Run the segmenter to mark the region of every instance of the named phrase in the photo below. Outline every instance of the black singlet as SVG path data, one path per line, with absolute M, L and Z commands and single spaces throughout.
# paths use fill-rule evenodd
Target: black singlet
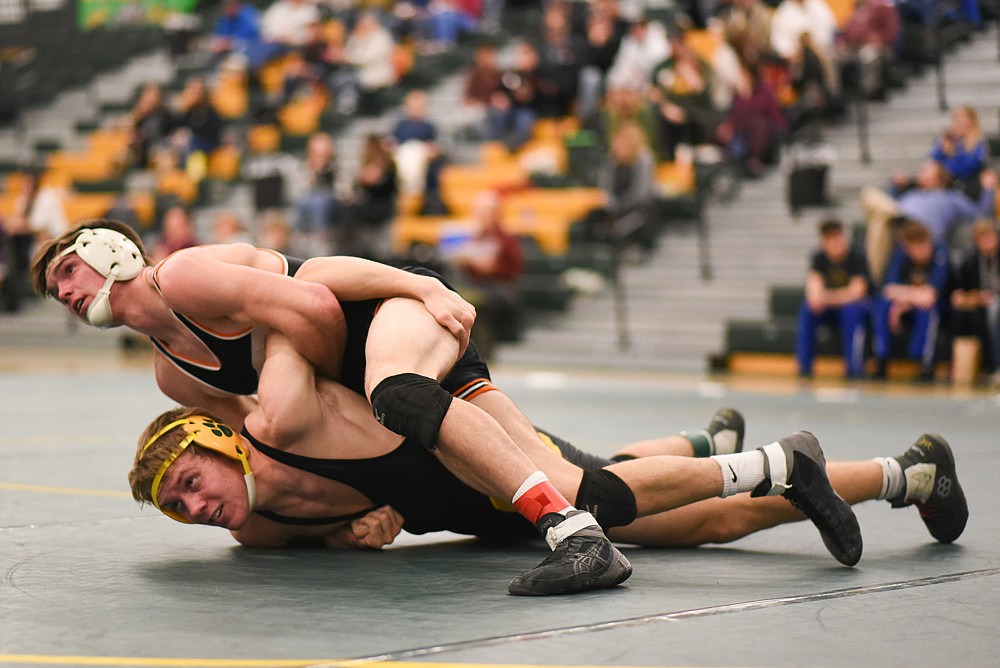
M 244 429 L 242 433 L 260 453 L 286 465 L 348 485 L 363 493 L 377 507 L 389 504 L 405 518 L 404 528 L 408 533 L 421 534 L 436 531 L 445 531 L 499 540 L 538 538 L 538 533 L 534 526 L 516 512 L 498 509 L 488 497 L 467 486 L 454 476 L 426 449 L 407 440 L 396 449 L 379 457 L 364 459 L 319 459 L 292 454 L 263 444 Z M 323 524 L 342 521 L 344 517 L 304 520 L 310 523 Z M 271 519 L 287 523 L 302 523 L 304 519 L 275 517 L 272 513 Z

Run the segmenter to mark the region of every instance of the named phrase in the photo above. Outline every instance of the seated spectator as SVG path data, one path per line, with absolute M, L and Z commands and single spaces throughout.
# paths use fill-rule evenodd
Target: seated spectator
M 988 150 L 981 130 L 977 112 L 971 106 L 960 106 L 953 111 L 951 124 L 934 143 L 929 157 L 946 169 L 957 182 L 958 188 L 975 199 L 980 193 L 979 175 L 988 165 Z
M 800 37 L 800 46 L 797 52 L 787 61 L 795 99 L 787 111 L 792 132 L 806 127 L 821 120 L 824 116 L 838 108 L 839 102 L 839 76 L 831 54 L 817 46 L 811 33 L 805 32 Z
M 365 11 L 359 15 L 354 27 L 349 34 L 344 49 L 344 59 L 354 67 L 362 90 L 369 94 L 395 85 L 397 77 L 392 57 L 396 45 L 390 32 L 381 25 L 375 12 Z
M 812 46 L 832 60 L 835 34 L 837 29 L 835 16 L 825 0 L 781 0 L 776 7 L 770 23 L 770 43 L 773 50 L 778 56 L 787 61 L 793 60 L 800 51 L 803 33 L 810 36 Z
M 865 349 L 868 317 L 870 305 L 867 263 L 862 252 L 851 247 L 841 222 L 837 220 L 826 220 L 819 227 L 819 249 L 813 253 L 805 286 L 805 299 L 799 311 L 796 344 L 796 356 L 799 377 L 812 377 L 817 329 L 822 325 L 839 328 L 841 336 L 845 375 L 848 379 L 865 377 Z
M 137 100 L 126 120 L 130 130 L 128 149 L 127 164 L 143 169 L 150 168 L 154 166 L 153 155 L 158 148 L 166 149 L 168 144 L 167 139 L 176 121 L 173 113 L 163 99 L 162 88 L 157 84 L 150 83 L 143 87 Z
M 771 53 L 771 24 L 773 9 L 762 0 L 730 0 L 721 5 L 717 19 L 720 23 L 725 40 L 732 44 L 744 61 L 757 65 L 765 55 Z
M 344 38 L 330 40 L 322 23 L 313 23 L 309 29 L 309 36 L 301 51 L 301 59 L 292 60 L 285 69 L 285 76 L 282 99 L 278 106 L 284 105 L 301 92 L 327 94 L 332 96 L 333 108 L 339 113 L 346 115 L 353 114 L 357 107 L 360 93 L 360 85 L 355 68 L 346 60 Z
M 901 29 L 899 17 L 895 7 L 889 0 L 858 0 L 839 37 L 840 59 L 847 73 L 856 80 L 856 87 L 864 96 L 879 99 L 884 95 L 885 83 L 883 79 L 883 73 L 888 62 L 892 57 Z
M 542 116 L 548 118 L 560 118 L 570 115 L 573 104 L 577 96 L 581 68 L 580 51 L 581 45 L 571 31 L 569 22 L 565 12 L 553 9 L 544 12 L 541 37 L 536 46 L 539 56 L 538 74 L 540 79 L 540 111 Z
M 276 0 L 265 11 L 260 20 L 260 26 L 262 37 L 267 44 L 279 47 L 281 51 L 285 52 L 303 47 L 308 39 L 310 26 L 320 21 L 321 16 L 315 3 L 311 0 Z
M 612 135 L 607 159 L 600 172 L 599 184 L 606 196 L 605 212 L 606 238 L 617 244 L 619 248 L 636 247 L 641 255 L 646 255 L 653 250 L 655 237 L 651 228 L 651 216 L 656 194 L 654 175 L 655 159 L 645 140 L 642 130 L 636 124 L 624 124 Z M 599 230 L 595 230 L 598 237 L 603 233 Z
M 251 55 L 259 50 L 262 42 L 259 13 L 255 6 L 242 0 L 223 0 L 222 10 L 217 20 L 211 37 L 209 41 L 208 48 L 215 62 L 220 63 L 229 56 L 234 55 L 240 58 L 243 70 L 249 65 Z
M 432 156 L 438 153 L 437 146 L 438 129 L 428 118 L 428 95 L 423 89 L 409 91 L 404 98 L 402 115 L 396 122 L 391 132 L 394 148 L 393 152 L 398 171 L 400 187 L 403 192 L 421 194 L 424 190 L 428 166 Z
M 916 221 L 908 220 L 902 226 L 899 243 L 894 253 L 882 288 L 875 298 L 872 311 L 873 349 L 877 364 L 875 377 L 881 379 L 887 378 L 888 363 L 895 344 L 905 336 L 905 357 L 920 361 L 920 378 L 926 381 L 933 380 L 937 340 L 943 308 L 948 304 L 947 291 L 950 268 L 947 249 L 940 243 L 935 242 L 928 228 Z
M 610 87 L 607 93 L 601 117 L 601 132 L 606 144 L 610 144 L 610 138 L 622 127 L 627 124 L 636 124 L 642 130 L 646 144 L 656 157 L 661 153 L 660 129 L 658 112 L 646 99 L 643 93 L 644 88 L 628 87 Z
M 483 140 L 488 134 L 487 111 L 494 93 L 500 89 L 501 70 L 499 64 L 496 45 L 492 44 L 481 44 L 474 50 L 471 68 L 465 74 L 463 93 L 463 129 L 475 140 Z
M 951 295 L 952 313 L 952 332 L 955 337 L 973 336 L 979 341 L 983 371 L 988 375 L 988 383 L 995 387 L 1000 385 L 1000 258 L 997 223 L 988 219 L 979 219 L 975 224 L 973 230 L 974 249 L 967 253 L 956 273 L 954 289 Z
M 194 181 L 200 181 L 207 173 L 208 156 L 222 144 L 223 120 L 212 104 L 207 86 L 202 78 L 192 78 L 187 83 L 179 98 L 176 110 L 174 134 L 172 138 L 179 150 L 181 163 L 188 174 Z
M 161 233 L 151 248 L 150 257 L 154 264 L 164 259 L 174 252 L 186 248 L 199 245 L 201 243 L 198 237 L 192 220 L 188 211 L 183 206 L 172 206 L 164 212 L 161 228 Z
M 531 138 L 534 125 L 540 116 L 541 108 L 540 86 L 541 82 L 538 72 L 539 57 L 536 49 L 526 42 L 521 41 L 515 46 L 513 68 L 502 73 L 500 89 L 492 94 L 487 115 L 489 128 L 487 139 L 491 141 L 502 141 L 510 151 L 516 151 Z
M 867 220 L 866 245 L 870 270 L 876 281 L 880 281 L 895 241 L 892 227 L 894 218 L 903 217 L 920 222 L 929 229 L 935 243 L 948 244 L 956 225 L 982 216 L 993 217 L 996 197 L 997 175 L 993 170 L 984 170 L 980 177 L 982 192 L 977 202 L 950 187 L 950 176 L 939 163 L 929 159 L 923 162 L 915 181 L 911 184 L 902 177 L 894 177 L 889 194 L 872 186 L 865 186 L 860 193 L 861 204 Z
M 623 38 L 613 63 L 607 74 L 607 87 L 646 87 L 652 79 L 653 69 L 670 55 L 670 45 L 667 38 L 667 33 L 662 23 L 651 20 L 645 16 L 641 16 L 630 25 L 628 32 Z
M 433 0 L 427 4 L 427 10 L 426 23 L 432 46 L 432 50 L 452 50 L 457 44 L 460 37 L 473 33 L 477 30 L 482 11 L 482 3 L 468 0 Z
M 763 82 L 755 65 L 742 65 L 740 73 L 740 78 L 730 110 L 724 121 L 718 127 L 717 136 L 720 142 L 728 147 L 731 159 L 742 165 L 749 176 L 761 176 L 766 164 L 776 162 L 779 145 L 788 131 L 787 118 L 769 86 Z
M 398 191 L 397 170 L 386 140 L 379 135 L 371 134 L 366 138 L 358 171 L 346 203 L 345 214 L 334 229 L 336 252 L 340 254 L 353 255 L 375 260 L 387 260 L 391 254 L 390 224 L 396 212 Z
M 315 133 L 309 137 L 303 162 L 291 184 L 292 200 L 296 214 L 294 225 L 294 243 L 300 255 L 307 257 L 330 254 L 330 229 L 336 225 L 340 206 L 336 198 L 335 189 L 337 169 L 334 138 L 326 133 Z
M 652 79 L 653 83 L 651 94 L 658 106 L 661 136 L 661 160 L 672 161 L 678 159 L 677 147 L 683 145 L 689 149 L 714 138 L 721 115 L 715 108 L 712 96 L 712 68 L 685 41 L 681 33 L 675 32 L 670 35 L 671 55 L 654 68 Z M 692 158 L 688 150 L 679 158 L 689 163 Z
M 627 32 L 628 24 L 617 14 L 617 3 L 602 0 L 592 4 L 587 19 L 584 33 L 580 48 L 580 73 L 575 112 L 583 127 L 596 128 L 599 122 L 600 104 L 606 90 L 606 76 L 613 64 L 624 36 Z
M 466 242 L 447 254 L 447 260 L 459 272 L 455 282 L 458 290 L 477 307 L 477 322 L 474 336 L 481 353 L 488 360 L 494 339 L 506 333 L 517 333 L 522 318 L 519 294 L 519 282 L 525 266 L 524 253 L 519 239 L 505 229 L 501 213 L 501 200 L 495 192 L 487 191 L 476 196 L 472 209 L 476 230 L 473 236 Z
M 225 244 L 244 243 L 253 244 L 253 239 L 244 226 L 242 221 L 235 211 L 227 210 L 220 210 L 215 215 L 213 219 L 212 232 L 212 243 L 219 244 Z

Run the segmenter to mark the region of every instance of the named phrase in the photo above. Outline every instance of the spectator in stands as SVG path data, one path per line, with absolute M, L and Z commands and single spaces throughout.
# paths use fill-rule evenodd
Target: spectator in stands
M 845 70 L 852 72 L 857 81 L 857 89 L 867 97 L 880 99 L 884 96 L 885 84 L 883 80 L 883 73 L 894 52 L 902 28 L 895 6 L 888 0 L 858 0 L 839 37 L 840 54 L 839 59 L 844 65 Z
M 718 127 L 717 138 L 728 147 L 730 158 L 743 165 L 747 174 L 754 177 L 762 175 L 766 164 L 776 162 L 779 145 L 788 131 L 787 119 L 772 90 L 761 78 L 756 65 L 743 64 L 740 69 L 740 78 L 730 110 L 726 118 Z
M 951 302 L 954 309 L 952 316 L 952 332 L 955 337 L 968 336 L 976 337 L 980 344 L 983 371 L 988 375 L 988 383 L 992 386 L 1000 385 L 1000 257 L 997 222 L 989 219 L 980 219 L 973 226 L 974 249 L 967 253 L 956 273 Z
M 264 11 L 260 23 L 262 37 L 267 44 L 273 47 L 276 54 L 302 48 L 308 40 L 310 27 L 321 20 L 320 12 L 313 0 L 277 0 Z
M 172 206 L 164 212 L 161 228 L 162 232 L 151 249 L 150 258 L 154 264 L 166 258 L 172 253 L 182 249 L 201 244 L 189 212 L 182 206 Z
M 451 50 L 456 46 L 461 36 L 473 33 L 477 30 L 482 11 L 482 2 L 478 0 L 434 0 L 427 4 L 427 23 L 434 50 Z
M 438 145 L 438 128 L 428 117 L 428 96 L 425 90 L 416 89 L 408 92 L 404 98 L 402 115 L 396 122 L 391 132 L 394 147 L 393 152 L 398 172 L 400 188 L 403 192 L 423 194 L 427 177 L 427 170 L 432 158 L 439 154 Z M 439 161 L 435 166 L 440 167 Z
M 602 113 L 601 130 L 606 144 L 610 144 L 610 138 L 624 125 L 634 123 L 640 127 L 644 136 L 646 145 L 652 150 L 654 157 L 661 154 L 660 134 L 658 112 L 646 99 L 643 87 L 634 87 L 622 86 L 609 88 Z
M 604 223 L 607 227 L 606 236 L 621 248 L 636 248 L 641 259 L 652 251 L 656 236 L 651 228 L 651 216 L 656 194 L 654 174 L 655 159 L 645 140 L 645 135 L 638 125 L 629 123 L 623 125 L 611 136 L 608 157 L 600 172 L 599 184 L 606 196 Z M 598 229 L 595 236 L 601 236 L 602 232 Z
M 771 24 L 773 9 L 762 0 L 730 0 L 721 4 L 718 17 L 725 39 L 732 44 L 744 61 L 753 64 L 759 63 L 764 56 L 771 52 Z
M 577 95 L 581 68 L 581 45 L 571 31 L 569 22 L 565 13 L 557 10 L 548 10 L 544 13 L 541 38 L 536 46 L 539 56 L 538 74 L 540 79 L 540 109 L 542 117 L 553 118 L 561 118 L 569 115 Z
M 712 97 L 712 68 L 685 42 L 682 32 L 671 32 L 670 41 L 671 55 L 655 67 L 652 76 L 653 86 L 651 94 L 659 109 L 662 152 L 660 158 L 667 161 L 678 159 L 690 163 L 692 156 L 690 148 L 714 138 L 716 128 L 722 117 L 715 108 Z M 688 148 L 679 158 L 676 149 L 682 145 Z
M 207 164 L 209 155 L 222 144 L 223 119 L 215 109 L 210 98 L 208 89 L 203 79 L 196 77 L 188 81 L 178 100 L 173 138 L 179 148 L 181 163 L 188 174 L 194 181 L 200 181 L 207 174 Z
M 978 201 L 973 201 L 961 192 L 950 188 L 950 176 L 940 164 L 928 158 L 922 164 L 915 180 L 911 185 L 904 177 L 895 176 L 889 194 L 875 187 L 867 186 L 861 190 L 861 204 L 867 219 L 866 243 L 869 265 L 875 280 L 880 280 L 895 241 L 892 227 L 894 218 L 901 217 L 917 221 L 929 229 L 935 242 L 947 244 L 954 233 L 952 228 L 961 223 L 982 216 L 993 217 L 996 197 L 997 175 L 992 169 L 984 170 L 980 176 L 982 191 Z
M 294 60 L 285 67 L 285 77 L 283 95 L 280 105 L 284 105 L 303 90 L 308 94 L 318 92 L 332 95 L 333 106 L 337 112 L 346 115 L 352 114 L 356 110 L 360 93 L 360 86 L 357 73 L 352 65 L 346 61 L 344 36 L 341 32 L 327 30 L 323 23 L 315 23 L 310 26 L 308 38 L 301 51 L 301 59 Z
M 627 24 L 613 11 L 617 9 L 617 3 L 595 2 L 588 15 L 584 33 L 580 48 L 580 74 L 576 104 L 576 115 L 584 127 L 595 128 L 599 124 L 600 104 L 606 90 L 605 82 L 607 74 L 613 64 L 622 40 L 627 30 Z
M 979 175 L 988 166 L 989 154 L 980 126 L 978 115 L 975 109 L 969 106 L 960 106 L 953 111 L 951 124 L 935 141 L 929 156 L 947 170 L 956 181 L 960 189 L 971 197 L 977 197 L 980 193 Z
M 242 65 L 244 69 L 249 65 L 251 55 L 259 49 L 262 41 L 259 13 L 255 6 L 242 0 L 223 0 L 222 10 L 216 22 L 208 47 L 217 65 L 230 55 L 236 55 L 243 60 Z
M 264 213 L 263 220 L 259 236 L 259 243 L 254 245 L 264 248 L 268 248 L 288 255 L 293 250 L 291 246 L 291 229 L 286 220 L 284 212 L 278 209 L 270 209 Z
M 875 298 L 872 311 L 873 349 L 877 364 L 875 377 L 881 379 L 887 378 L 888 363 L 896 343 L 902 338 L 906 339 L 905 356 L 920 361 L 920 379 L 927 381 L 933 380 L 938 333 L 943 309 L 948 303 L 946 291 L 948 285 L 950 268 L 947 250 L 943 244 L 935 242 L 928 228 L 916 221 L 908 220 L 902 224 L 899 244 L 895 250 L 882 288 Z
M 472 65 L 465 75 L 463 94 L 463 129 L 476 140 L 480 140 L 488 136 L 487 110 L 494 94 L 501 89 L 501 75 L 496 46 L 491 43 L 477 45 L 474 51 Z
M 818 47 L 812 35 L 805 31 L 800 37 L 800 47 L 788 62 L 795 99 L 788 110 L 792 132 L 808 126 L 820 120 L 828 113 L 837 110 L 839 103 L 839 74 L 831 54 L 825 49 Z
M 161 87 L 153 82 L 144 86 L 126 121 L 130 128 L 127 163 L 142 169 L 153 167 L 153 154 L 156 148 L 166 148 L 168 136 L 173 129 L 176 121 L 173 112 L 164 101 Z
M 651 20 L 645 14 L 633 22 L 628 32 L 623 38 L 612 66 L 607 75 L 607 87 L 625 87 L 648 86 L 655 67 L 670 55 L 670 46 L 664 26 L 658 21 Z
M 398 191 L 397 170 L 386 139 L 376 134 L 371 134 L 366 137 L 358 170 L 342 222 L 335 229 L 336 251 L 340 254 L 353 255 L 376 260 L 387 260 L 391 253 L 390 224 L 396 212 Z
M 296 212 L 293 244 L 299 254 L 308 257 L 331 254 L 330 230 L 337 226 L 340 206 L 337 200 L 335 190 L 337 171 L 335 144 L 331 134 L 319 132 L 310 136 L 306 145 L 305 158 L 298 173 L 291 183 L 292 199 Z
M 845 374 L 848 379 L 865 377 L 865 350 L 868 316 L 870 307 L 868 270 L 864 254 L 850 245 L 840 220 L 826 220 L 819 225 L 819 249 L 813 253 L 805 286 L 805 298 L 799 311 L 796 344 L 796 356 L 799 377 L 811 377 L 813 373 L 816 333 L 821 325 L 840 328 Z
M 519 283 L 525 267 L 524 253 L 520 240 L 506 229 L 502 216 L 501 201 L 497 192 L 485 191 L 475 197 L 472 208 L 472 214 L 476 224 L 476 231 L 470 239 L 448 254 L 447 259 L 458 272 L 456 288 L 477 307 L 477 321 L 474 336 L 481 353 L 488 360 L 494 339 L 516 334 L 522 318 L 519 294 Z
M 781 0 L 776 7 L 770 25 L 770 46 L 776 54 L 787 61 L 795 59 L 801 50 L 802 34 L 810 35 L 812 46 L 829 59 L 833 58 L 834 39 L 837 29 L 835 16 L 825 0 Z
M 502 73 L 500 89 L 492 95 L 488 112 L 489 133 L 487 138 L 492 141 L 502 141 L 510 151 L 516 151 L 531 138 L 534 126 L 540 115 L 541 107 L 540 91 L 541 83 L 538 71 L 539 58 L 536 49 L 529 43 L 521 41 L 514 48 L 514 59 L 513 68 Z
M 253 244 L 253 238 L 247 231 L 236 211 L 225 209 L 217 212 L 213 218 L 212 231 L 212 243 L 221 244 L 245 243 Z
M 370 94 L 390 87 L 396 83 L 397 77 L 392 58 L 396 45 L 390 32 L 384 28 L 373 11 L 364 11 L 358 17 L 354 27 L 348 36 L 344 51 L 345 60 L 355 68 L 362 91 Z

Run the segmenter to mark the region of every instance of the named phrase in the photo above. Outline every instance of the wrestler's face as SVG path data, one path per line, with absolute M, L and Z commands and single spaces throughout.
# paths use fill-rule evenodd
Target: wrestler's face
M 73 252 L 54 261 L 48 272 L 46 284 L 48 294 L 63 304 L 72 314 L 85 321 L 87 309 L 102 287 L 106 279 Z
M 230 530 L 239 529 L 246 521 L 250 512 L 248 495 L 243 473 L 238 463 L 214 454 L 189 449 L 184 451 L 170 467 L 164 476 L 158 491 L 159 507 L 179 515 L 192 523 L 223 527 Z

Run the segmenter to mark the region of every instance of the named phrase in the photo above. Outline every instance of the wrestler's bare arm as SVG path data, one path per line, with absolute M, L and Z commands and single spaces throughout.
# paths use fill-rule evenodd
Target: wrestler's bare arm
M 278 548 L 297 544 L 310 545 L 321 545 L 334 549 L 379 549 L 393 542 L 402 529 L 404 521 L 402 516 L 388 505 L 374 510 L 354 521 L 315 527 L 304 527 L 281 524 L 259 516 L 252 516 L 242 528 L 231 533 L 238 542 L 246 547 L 263 548 Z
M 346 325 L 337 299 L 331 291 L 318 284 L 296 280 L 278 272 L 283 265 L 277 255 L 246 244 L 189 248 L 174 254 L 159 267 L 157 276 L 164 299 L 173 310 L 202 321 L 227 320 L 244 325 L 274 329 L 285 334 L 299 351 L 325 375 L 336 378 L 340 368 L 346 332 Z
M 468 342 L 476 314 L 474 307 L 435 278 L 416 274 L 379 263 L 360 258 L 343 256 L 315 257 L 306 261 L 296 274 L 296 278 L 319 283 L 328 287 L 341 301 L 355 301 L 396 297 L 405 297 L 420 301 L 439 323 L 460 340 L 463 352 Z
M 165 395 L 184 406 L 198 406 L 204 408 L 213 415 L 237 429 L 243 425 L 244 417 L 257 407 L 256 397 L 229 395 L 211 391 L 201 383 L 181 371 L 160 352 L 154 351 L 154 370 L 158 386 Z

